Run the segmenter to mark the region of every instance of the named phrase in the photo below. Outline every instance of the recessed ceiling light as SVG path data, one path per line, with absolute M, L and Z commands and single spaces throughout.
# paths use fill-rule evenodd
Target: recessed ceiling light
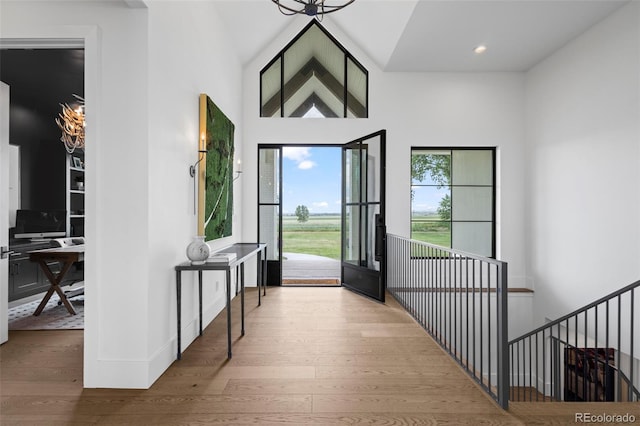
M 482 53 L 486 52 L 487 48 L 487 46 L 483 45 L 479 45 L 473 49 L 474 53 L 478 54 L 482 54 Z

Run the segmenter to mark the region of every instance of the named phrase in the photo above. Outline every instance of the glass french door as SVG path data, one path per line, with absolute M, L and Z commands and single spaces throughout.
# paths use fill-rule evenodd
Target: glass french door
M 386 275 L 385 267 L 386 263 L 385 192 L 385 153 L 386 131 L 382 130 L 343 145 L 342 166 L 342 280 L 344 286 L 354 291 L 380 301 L 385 302 Z
M 385 149 L 386 131 L 382 130 L 343 145 L 342 151 L 341 271 L 342 285 L 352 290 L 380 301 L 384 302 L 386 282 L 385 219 Z M 282 145 L 258 145 L 258 233 L 259 241 L 267 244 L 267 277 L 269 285 L 281 285 L 282 275 Z
M 281 244 L 282 238 L 282 199 L 281 195 L 282 179 L 282 148 L 278 146 L 258 146 L 259 155 L 258 178 L 258 226 L 259 242 L 267 244 L 267 283 L 271 285 L 280 285 L 282 272 Z

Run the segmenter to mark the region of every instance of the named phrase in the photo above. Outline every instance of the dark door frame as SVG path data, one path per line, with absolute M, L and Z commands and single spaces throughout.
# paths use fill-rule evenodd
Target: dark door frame
M 282 245 L 283 241 L 282 218 L 283 193 L 282 152 L 284 147 L 328 147 L 341 148 L 343 153 L 341 162 L 342 186 L 343 186 L 341 216 L 341 241 L 340 245 L 341 257 L 341 285 L 359 293 L 384 303 L 385 299 L 386 277 L 386 228 L 385 223 L 386 207 L 386 131 L 383 129 L 353 140 L 344 144 L 290 143 L 258 144 L 257 155 L 258 170 L 257 179 L 257 204 L 258 208 L 257 221 L 258 238 L 260 238 L 261 207 L 266 206 L 278 207 L 277 260 L 267 260 L 267 282 L 272 284 L 282 286 Z M 379 212 L 376 216 L 374 249 L 375 253 L 375 260 L 379 262 L 379 271 L 360 265 L 352 265 L 345 262 L 344 250 L 345 232 L 344 228 L 345 206 L 345 181 L 344 158 L 345 149 L 350 145 L 359 143 L 380 136 L 380 176 L 379 201 L 372 203 L 360 200 L 359 204 L 368 207 L 372 204 L 379 204 Z M 278 151 L 278 201 L 260 202 L 260 153 L 262 149 Z M 370 283 L 361 286 L 357 285 L 345 285 L 345 275 L 349 276 L 349 280 L 366 280 Z M 268 252 L 275 253 L 274 249 Z
M 258 208 L 257 221 L 257 233 L 259 239 L 260 233 L 260 214 L 261 206 L 278 206 L 278 259 L 269 261 L 267 258 L 267 281 L 268 285 L 272 285 L 282 286 L 282 245 L 283 242 L 282 225 L 283 220 L 282 209 L 283 198 L 282 193 L 283 186 L 282 159 L 283 161 L 282 152 L 283 148 L 288 147 L 308 147 L 312 148 L 316 147 L 339 148 L 343 148 L 344 144 L 338 144 L 332 143 L 328 144 L 310 143 L 259 143 L 257 148 L 257 162 L 258 166 L 257 183 L 257 204 Z M 279 194 L 279 201 L 274 203 L 261 202 L 260 197 L 260 175 L 259 171 L 260 165 L 260 149 L 267 149 L 278 150 L 280 154 L 277 166 L 279 170 L 278 176 Z M 340 243 L 340 249 L 342 252 L 342 243 Z M 341 284 L 344 278 L 341 275 Z M 270 253 L 275 253 L 271 249 Z

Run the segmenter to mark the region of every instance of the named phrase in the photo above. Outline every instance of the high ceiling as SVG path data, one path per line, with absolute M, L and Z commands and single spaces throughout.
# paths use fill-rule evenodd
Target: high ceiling
M 325 17 L 325 24 L 329 21 L 346 34 L 383 70 L 407 72 L 436 71 L 525 71 L 631 0 L 359 0 L 348 7 Z M 299 25 L 301 30 L 310 18 L 304 16 L 289 17 L 281 15 L 271 0 L 213 0 L 226 24 L 243 63 L 249 61 L 289 25 Z M 479 56 L 472 49 L 481 44 L 487 45 L 487 51 Z

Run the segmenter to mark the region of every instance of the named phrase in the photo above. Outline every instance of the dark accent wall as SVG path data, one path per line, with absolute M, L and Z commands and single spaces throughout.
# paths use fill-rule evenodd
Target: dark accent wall
M 80 49 L 2 49 L 0 53 L 0 80 L 10 86 L 10 143 L 20 146 L 21 164 L 21 209 L 65 209 L 66 204 L 65 163 L 66 151 L 60 139 L 61 132 L 54 121 L 61 109 L 59 103 L 67 103 L 72 106 L 76 102 L 73 93 L 84 97 L 84 51 Z

